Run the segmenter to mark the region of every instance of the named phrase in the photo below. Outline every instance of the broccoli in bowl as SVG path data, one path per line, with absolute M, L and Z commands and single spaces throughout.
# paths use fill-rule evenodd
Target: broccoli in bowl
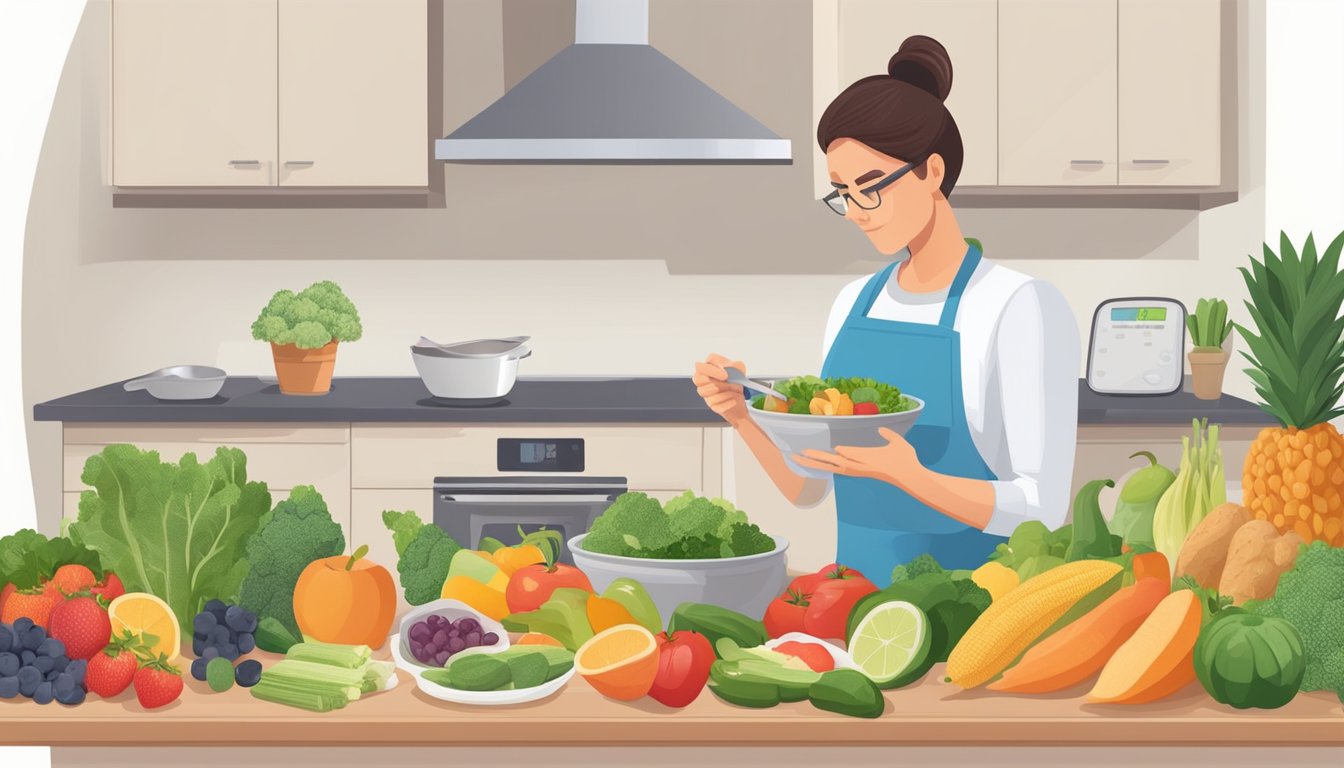
M 773 384 L 774 389 L 790 398 L 787 402 L 768 396 L 761 395 L 752 398 L 752 407 L 761 411 L 802 415 L 837 416 L 871 416 L 904 412 L 915 408 L 918 403 L 902 394 L 899 388 L 870 378 L 856 377 L 832 377 L 800 376 Z

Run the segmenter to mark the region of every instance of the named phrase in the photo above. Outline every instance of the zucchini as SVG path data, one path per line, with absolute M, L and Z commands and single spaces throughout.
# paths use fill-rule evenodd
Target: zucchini
M 730 663 L 719 660 L 712 663 L 707 684 L 710 690 L 717 696 L 728 703 L 749 708 L 768 708 L 776 706 L 783 700 L 779 686 L 771 683 L 753 679 L 744 679 L 741 675 L 732 673 Z
M 876 685 L 862 673 L 852 669 L 836 669 L 821 674 L 820 679 L 810 687 L 808 697 L 815 708 L 848 716 L 870 718 L 880 717 L 885 708 L 885 700 Z
M 687 602 L 680 605 L 674 610 L 667 629 L 669 636 L 676 631 L 688 630 L 703 634 L 714 647 L 721 638 L 730 638 L 741 648 L 752 648 L 763 645 L 769 638 L 762 622 L 750 618 L 744 615 L 722 607 L 708 604 Z

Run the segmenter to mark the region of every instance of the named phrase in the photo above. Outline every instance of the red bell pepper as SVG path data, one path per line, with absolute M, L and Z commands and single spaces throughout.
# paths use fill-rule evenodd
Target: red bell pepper
M 878 590 L 877 586 L 856 571 L 841 565 L 824 572 L 823 576 L 813 589 L 810 604 L 804 613 L 804 632 L 819 638 L 846 640 L 845 633 L 849 614 L 854 605 L 863 597 Z
M 676 631 L 669 637 L 665 631 L 656 636 L 658 647 L 658 670 L 648 695 L 666 706 L 678 708 L 685 707 L 697 698 L 706 685 L 710 668 L 716 657 L 714 650 L 707 637 L 694 631 Z
M 805 612 L 810 604 L 811 594 L 799 592 L 792 586 L 777 598 L 768 606 L 763 619 L 763 623 L 769 636 L 774 639 L 790 632 L 803 632 Z

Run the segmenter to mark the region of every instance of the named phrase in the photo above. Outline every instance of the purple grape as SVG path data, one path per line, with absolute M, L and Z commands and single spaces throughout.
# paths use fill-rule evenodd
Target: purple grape
M 495 644 L 500 640 L 497 634 L 493 632 L 488 632 L 481 637 L 481 644 L 487 646 L 491 646 Z
M 441 629 L 439 629 L 433 634 L 432 642 L 437 646 L 441 647 L 446 645 L 448 638 L 448 633 Z
M 423 660 L 424 656 L 423 652 L 424 648 L 423 644 L 413 639 L 410 641 L 410 647 L 412 655 L 418 660 Z
M 481 633 L 478 631 L 472 631 L 465 636 L 465 642 L 468 647 L 476 647 L 481 645 Z
M 447 661 L 450 655 L 450 653 L 446 650 L 440 650 L 434 657 L 434 661 L 437 666 L 443 666 Z
M 410 640 L 422 643 L 431 638 L 433 633 L 425 622 L 417 622 L 412 628 L 409 634 Z
M 481 628 L 480 624 L 475 619 L 469 618 L 464 618 L 460 620 L 459 627 L 459 631 L 464 633 L 479 632 Z
M 447 649 L 453 653 L 461 652 L 466 646 L 465 641 L 459 637 L 453 637 L 448 640 Z
M 460 630 L 456 628 L 449 630 L 447 634 L 449 638 L 463 636 L 465 633 L 460 632 Z

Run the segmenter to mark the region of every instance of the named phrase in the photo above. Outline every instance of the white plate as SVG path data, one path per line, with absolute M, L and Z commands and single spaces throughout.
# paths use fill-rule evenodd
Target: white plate
M 818 644 L 825 648 L 832 657 L 836 668 L 847 668 L 862 671 L 860 667 L 845 650 L 828 641 L 803 633 L 791 632 L 765 642 L 765 647 L 774 649 L 781 644 L 793 641 L 804 643 Z
M 394 659 L 398 667 L 412 674 L 419 689 L 435 699 L 462 704 L 488 706 L 496 706 L 526 703 L 549 697 L 565 686 L 575 673 L 575 667 L 556 679 L 531 688 L 497 691 L 466 691 L 436 684 L 422 677 L 427 668 L 403 658 L 400 642 L 393 642 L 391 646 Z M 454 655 L 454 660 L 462 656 L 493 652 L 485 648 L 476 648 Z M 392 640 L 399 641 L 395 635 Z

